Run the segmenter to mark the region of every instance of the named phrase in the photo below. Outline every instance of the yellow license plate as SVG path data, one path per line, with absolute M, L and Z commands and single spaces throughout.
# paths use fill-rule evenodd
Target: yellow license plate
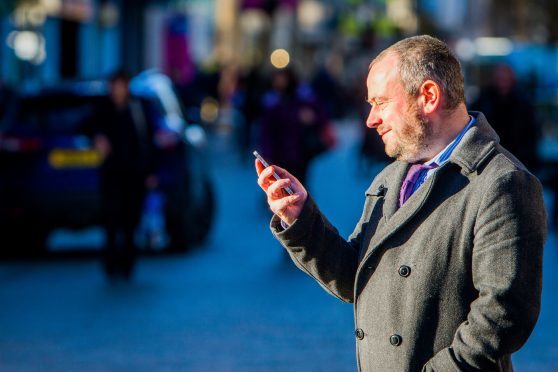
M 94 168 L 99 166 L 102 160 L 100 153 L 93 149 L 74 150 L 62 149 L 54 149 L 49 154 L 48 160 L 50 165 L 54 168 Z

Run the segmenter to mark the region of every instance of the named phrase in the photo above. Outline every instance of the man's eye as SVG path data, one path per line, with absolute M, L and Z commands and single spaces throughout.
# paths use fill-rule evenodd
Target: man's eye
M 382 107 L 386 102 L 387 101 L 370 100 L 368 102 L 372 108 L 372 109 L 377 108 L 382 108 Z

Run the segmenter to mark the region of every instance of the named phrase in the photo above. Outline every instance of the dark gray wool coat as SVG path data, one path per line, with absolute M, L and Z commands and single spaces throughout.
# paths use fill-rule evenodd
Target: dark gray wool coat
M 354 305 L 358 366 L 362 371 L 512 371 L 510 356 L 526 342 L 536 323 L 540 308 L 542 277 L 542 251 L 546 236 L 546 216 L 540 183 L 525 167 L 500 145 L 498 137 L 481 113 L 470 113 L 478 119 L 476 125 L 469 129 L 450 157 L 409 199 L 401 208 L 397 208 L 399 189 L 410 165 L 397 161 L 389 165 L 376 177 L 367 191 L 363 214 L 352 235 L 345 241 L 320 211 L 309 197 L 299 218 L 285 231 L 276 215 L 271 222 L 272 231 L 285 247 L 296 265 L 311 276 L 332 295 Z

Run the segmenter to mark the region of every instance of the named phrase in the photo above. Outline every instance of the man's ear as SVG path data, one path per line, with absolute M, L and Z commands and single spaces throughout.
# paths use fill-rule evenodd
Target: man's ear
M 437 110 L 441 103 L 441 90 L 439 85 L 435 82 L 431 80 L 428 80 L 423 83 L 419 89 L 419 101 L 422 105 L 424 113 L 427 114 L 431 114 Z

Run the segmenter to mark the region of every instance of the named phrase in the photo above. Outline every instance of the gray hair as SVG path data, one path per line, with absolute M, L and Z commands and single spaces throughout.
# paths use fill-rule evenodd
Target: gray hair
M 445 102 L 444 109 L 453 110 L 461 103 L 465 103 L 464 86 L 464 79 L 458 59 L 445 43 L 438 39 L 427 35 L 422 35 L 403 39 L 384 50 L 370 63 L 370 68 L 377 62 L 385 56 L 392 53 L 398 57 L 397 69 L 405 90 L 411 96 L 416 97 L 423 82 L 427 80 L 432 80 L 440 86 Z

